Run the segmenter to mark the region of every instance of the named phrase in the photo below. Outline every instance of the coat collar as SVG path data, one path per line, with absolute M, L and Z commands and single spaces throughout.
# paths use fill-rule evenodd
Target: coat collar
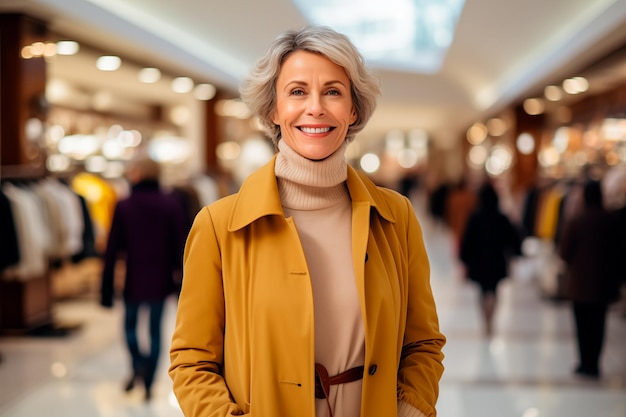
M 234 231 L 245 227 L 261 217 L 275 215 L 285 216 L 281 204 L 276 177 L 274 172 L 276 156 L 275 154 L 272 160 L 251 174 L 243 183 L 238 193 L 234 196 L 235 200 L 230 216 L 228 230 Z M 391 222 L 396 221 L 380 189 L 363 174 L 348 165 L 347 185 L 353 205 L 356 203 L 365 204 L 376 209 L 379 215 Z

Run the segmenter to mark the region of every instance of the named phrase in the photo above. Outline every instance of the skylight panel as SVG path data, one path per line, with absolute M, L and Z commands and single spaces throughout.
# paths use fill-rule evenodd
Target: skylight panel
M 354 42 L 363 54 L 368 64 L 380 68 L 425 73 L 434 73 L 438 71 L 453 40 L 455 28 L 465 0 L 320 0 L 313 2 L 309 0 L 293 0 L 295 4 L 310 23 L 330 26 L 336 30 L 345 34 Z

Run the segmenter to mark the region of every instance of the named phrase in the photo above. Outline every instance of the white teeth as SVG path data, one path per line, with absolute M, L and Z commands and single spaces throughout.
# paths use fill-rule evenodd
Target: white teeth
M 301 127 L 300 129 L 305 133 L 315 134 L 324 133 L 328 132 L 330 129 L 330 127 L 320 128 L 315 128 Z

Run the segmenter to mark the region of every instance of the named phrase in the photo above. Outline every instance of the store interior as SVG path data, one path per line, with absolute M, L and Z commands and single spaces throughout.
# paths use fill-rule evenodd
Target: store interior
M 209 2 L 154 0 L 128 1 L 42 0 L 9 0 L 0 2 L 0 177 L 3 192 L 17 193 L 16 188 L 35 187 L 64 201 L 56 209 L 57 221 L 33 216 L 26 205 L 19 214 L 32 232 L 24 249 L 35 262 L 28 267 L 8 268 L 2 263 L 0 283 L 0 341 L 19 341 L 7 350 L 15 353 L 24 341 L 57 340 L 72 335 L 87 346 L 102 341 L 96 336 L 84 342 L 82 319 L 117 324 L 90 309 L 88 315 L 69 317 L 76 307 L 96 300 L 101 278 L 101 259 L 115 202 L 130 192 L 124 172 L 129 160 L 147 154 L 162 166 L 162 185 L 168 190 L 193 196 L 189 218 L 201 207 L 236 191 L 247 176 L 272 158 L 276 151 L 238 95 L 238 84 L 276 32 L 307 23 L 303 2 Z M 510 2 L 483 0 L 454 2 L 462 8 L 448 16 L 457 26 L 446 51 L 440 54 L 439 70 L 409 67 L 392 59 L 373 60 L 384 90 L 375 117 L 347 150 L 348 162 L 380 184 L 404 192 L 407 184 L 415 188 L 416 211 L 423 219 L 433 258 L 434 287 L 444 306 L 442 321 L 461 340 L 478 327 L 467 310 L 472 291 L 454 286 L 455 266 L 443 256 L 452 256 L 449 231 L 438 229 L 428 210 L 438 190 L 463 184 L 472 188 L 489 179 L 499 187 L 504 211 L 531 236 L 525 248 L 529 262 L 521 274 L 534 274 L 531 308 L 522 312 L 544 320 L 542 337 L 559 339 L 551 346 L 536 349 L 549 357 L 556 343 L 564 352 L 562 334 L 563 312 L 543 302 L 558 296 L 554 244 L 559 222 L 529 221 L 529 195 L 545 194 L 557 202 L 588 177 L 602 181 L 608 209 L 626 206 L 626 2 L 574 0 Z M 609 364 L 616 365 L 614 378 L 586 391 L 611 397 L 614 413 L 601 415 L 621 417 L 626 403 L 616 398 L 623 393 L 623 322 L 618 314 L 613 320 Z M 460 391 L 485 388 L 464 373 L 463 348 L 452 347 L 454 390 L 444 386 L 443 397 L 450 415 L 467 416 L 450 406 Z M 530 325 L 512 320 L 521 305 L 510 292 L 517 282 L 505 287 L 510 303 L 500 318 L 501 328 L 518 338 Z M 580 387 L 566 379 L 566 370 L 555 370 L 556 358 L 546 378 L 564 388 Z M 491 390 L 495 385 L 490 367 L 479 379 Z M 509 341 L 504 338 L 486 348 L 494 356 Z M 531 391 L 535 386 L 519 375 L 513 379 Z M 353 16 L 372 16 L 352 5 Z M 461 308 L 451 313 L 445 308 L 459 301 Z M 116 335 L 111 331 L 101 336 L 108 344 Z M 68 203 L 68 189 L 81 198 Z M 469 339 L 473 349 L 481 350 L 472 333 Z M 539 416 L 528 407 L 523 417 Z M 3 254 L 9 241 L 3 236 Z M 528 298 L 528 286 L 519 292 Z
M 8 2 L 2 6 L 3 61 L 2 182 L 55 178 L 73 186 L 86 199 L 94 220 L 96 253 L 102 249 L 110 216 L 96 208 L 108 203 L 100 186 L 120 199 L 128 190 L 123 174 L 126 162 L 144 152 L 163 165 L 163 185 L 172 188 L 211 183 L 203 202 L 234 192 L 249 173 L 270 159 L 275 151 L 237 94 L 240 55 L 233 53 L 232 74 L 219 70 L 223 64 L 189 63 L 193 53 L 183 47 L 167 58 L 173 42 L 165 43 L 158 30 L 140 27 L 130 12 L 88 3 L 69 11 L 81 2 L 52 3 L 32 0 L 16 3 Z M 378 110 L 382 113 L 348 150 L 349 163 L 369 174 L 377 183 L 397 189 L 408 179 L 420 184 L 430 193 L 443 184 L 456 184 L 462 180 L 477 185 L 487 177 L 499 183 L 511 214 L 521 221 L 524 198 L 532 187 L 570 184 L 590 175 L 611 180 L 610 203 L 614 208 L 624 204 L 626 153 L 626 24 L 626 13 L 622 2 L 607 2 L 593 10 L 563 2 L 552 5 L 553 20 L 569 11 L 568 39 L 553 43 L 556 23 L 543 17 L 535 29 L 546 36 L 544 55 L 518 73 L 489 105 L 460 107 L 468 98 L 446 100 L 453 87 L 446 86 L 436 98 L 423 86 L 429 82 L 437 86 L 450 77 L 449 61 L 465 63 L 470 73 L 472 58 L 461 61 L 455 47 L 484 39 L 484 34 L 471 28 L 487 18 L 472 15 L 491 10 L 492 16 L 499 16 L 494 4 L 465 5 L 456 35 L 439 75 L 412 74 L 404 69 L 380 67 L 381 80 L 391 93 L 384 93 Z M 41 324 L 40 311 L 27 318 L 21 308 L 16 321 L 5 326 L 26 330 Z M 408 103 L 402 108 L 398 85 L 418 86 L 414 104 Z M 521 44 L 522 32 L 498 43 L 497 53 L 504 55 L 506 41 Z M 51 298 L 73 293 L 63 284 L 57 284 Z M 151 10 L 154 24 L 166 9 L 155 6 Z M 154 42 L 160 39 L 164 54 L 157 55 Z M 518 10 L 532 16 L 534 3 Z M 119 41 L 133 27 L 135 37 Z M 171 23 L 183 18 L 184 13 L 171 15 Z M 517 54 L 526 57 L 533 52 L 528 47 Z M 226 17 L 236 6 L 222 6 Z M 198 20 L 189 18 L 189 35 Z M 423 101 L 429 100 L 434 110 L 424 109 Z M 62 267 L 53 282 L 62 282 Z M 267 37 L 267 28 L 261 29 L 259 37 Z M 512 23 L 507 15 L 499 24 Z M 50 312 L 50 299 L 43 307 Z M 468 32 L 473 38 L 462 38 Z

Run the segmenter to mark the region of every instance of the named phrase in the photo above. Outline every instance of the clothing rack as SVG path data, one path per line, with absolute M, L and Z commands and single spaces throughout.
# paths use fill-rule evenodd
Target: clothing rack
M 11 335 L 49 336 L 64 336 L 80 326 L 74 324 L 70 325 L 61 325 L 55 322 L 53 315 L 53 300 L 51 266 L 49 261 L 48 266 L 43 274 L 23 281 L 6 279 L 3 275 L 5 271 L 0 271 L 0 334 Z M 44 167 L 20 166 L 0 166 L 0 179 L 2 183 L 9 182 L 17 184 L 29 183 L 47 178 L 49 174 Z

